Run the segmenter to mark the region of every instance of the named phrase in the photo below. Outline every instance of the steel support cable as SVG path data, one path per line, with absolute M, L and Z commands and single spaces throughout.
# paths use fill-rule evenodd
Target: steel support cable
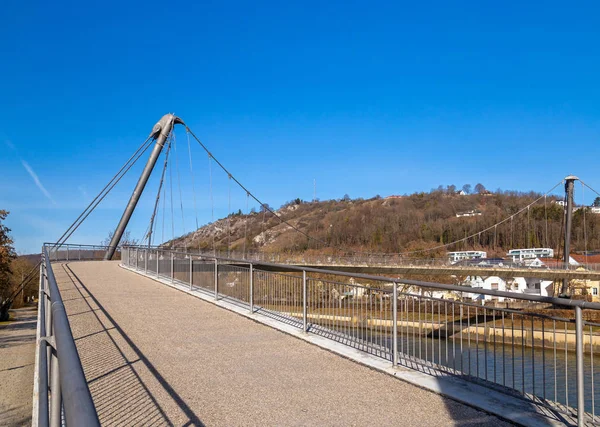
M 169 162 L 169 172 L 170 194 L 170 200 L 171 220 L 171 224 L 172 234 L 171 238 L 172 246 L 173 248 L 175 236 L 174 233 L 174 219 L 173 196 L 173 183 L 172 168 L 173 170 L 172 161 L 170 157 Z M 171 140 L 171 144 L 173 140 L 173 133 L 170 134 Z
M 266 210 L 271 213 L 283 223 L 306 237 L 310 240 L 313 240 L 327 246 L 325 241 L 315 238 L 300 230 L 281 217 L 269 207 L 264 204 L 226 169 L 212 154 L 208 149 L 199 139 L 190 128 L 186 126 L 186 128 L 192 136 L 216 163 L 228 174 L 232 176 L 232 179 L 258 203 Z M 427 252 L 443 248 L 465 241 L 474 237 L 477 233 L 458 240 L 445 244 L 426 249 L 420 250 L 396 253 L 391 255 L 404 255 Z M 480 233 L 489 231 L 496 226 L 502 224 L 512 218 L 508 217 L 501 221 L 479 232 Z M 521 213 L 532 205 L 538 202 L 545 195 L 543 195 L 514 214 L 513 216 Z M 390 255 L 385 253 L 376 253 L 351 250 L 349 252 L 368 255 Z M 544 194 L 546 195 L 552 192 L 555 188 L 564 183 L 564 178 Z
M 180 200 L 180 207 L 182 220 L 182 224 L 183 236 L 185 236 L 186 232 L 184 216 L 183 201 L 181 188 L 180 173 L 178 162 L 178 157 L 176 139 L 173 131 L 174 153 L 177 177 L 177 181 L 178 189 Z M 184 238 L 184 243 L 187 252 L 187 239 Z
M 186 128 L 187 141 L 188 145 L 188 150 L 190 170 L 191 179 L 193 195 L 193 200 L 195 215 L 196 227 L 196 231 L 199 227 L 197 206 L 196 199 L 195 182 L 193 170 L 193 166 L 191 149 L 190 136 L 189 132 Z
M 229 175 L 228 178 L 228 207 L 227 228 L 227 252 L 229 258 L 230 252 L 230 247 L 231 225 L 230 226 L 231 219 L 231 175 Z
M 151 239 L 155 229 L 156 225 L 155 221 L 160 202 L 160 194 L 162 190 L 163 185 L 166 171 L 168 164 L 168 160 L 171 147 L 169 143 L 165 155 L 165 159 L 162 171 L 156 198 L 153 212 L 150 220 L 148 240 L 148 246 L 151 246 Z
M 308 240 L 313 240 L 326 246 L 327 246 L 326 242 L 311 236 L 299 229 L 298 228 L 282 218 L 274 211 L 267 205 L 262 202 L 251 192 L 233 175 L 225 168 L 223 164 L 220 163 L 218 159 L 216 159 L 208 149 L 190 129 L 186 125 L 186 128 L 192 136 L 208 154 L 210 158 L 212 158 L 222 170 L 228 174 L 234 182 L 248 194 L 258 203 L 262 206 L 265 211 L 268 211 L 276 217 L 282 223 L 287 225 L 294 230 L 299 233 L 305 236 Z M 366 252 L 355 251 L 351 251 L 357 253 L 364 253 Z
M 160 214 L 160 201 L 161 197 L 160 193 L 162 190 L 162 200 L 163 204 L 162 221 L 163 225 L 162 230 L 162 236 L 163 240 L 160 242 L 163 243 L 164 241 L 164 217 L 165 183 L 166 169 L 168 165 L 167 158 L 165 158 L 165 163 L 163 167 L 163 170 L 161 178 L 161 187 L 157 195 L 159 199 L 156 204 L 156 218 L 154 222 L 154 229 L 152 232 L 154 236 L 156 236 L 158 224 L 158 220 L 157 219 Z M 168 148 L 167 153 L 168 155 L 169 150 Z
M 126 162 L 89 204 L 73 223 L 69 227 L 51 248 L 53 249 L 66 241 L 65 237 L 77 223 L 86 213 L 98 198 L 102 196 L 105 191 L 109 192 L 114 186 L 107 190 L 107 189 L 119 175 L 123 172 L 123 176 L 146 150 L 149 146 L 153 139 L 150 135 Z M 81 222 L 86 219 L 84 217 Z M 133 160 L 133 163 L 129 163 Z
M 588 264 L 587 240 L 586 223 L 586 213 L 585 196 L 584 192 L 585 190 L 585 186 L 582 182 L 582 200 L 583 218 L 583 222 L 584 244 L 584 254 L 585 264 Z M 584 284 L 585 282 L 585 288 L 587 294 L 588 284 L 588 279 L 586 278 Z
M 600 196 L 600 192 L 597 191 L 589 185 L 580 179 L 579 180 L 582 184 L 593 192 L 598 196 Z
M 247 230 L 247 224 L 249 213 L 248 207 L 249 205 L 249 195 L 250 194 L 246 193 L 247 197 L 246 198 L 246 218 L 244 222 L 244 228 L 245 226 L 244 234 L 243 253 L 243 257 L 245 260 L 246 256 L 246 250 Z
M 401 255 L 418 253 L 427 252 L 434 250 L 441 249 L 469 239 L 474 237 L 475 235 L 487 232 L 495 227 L 504 223 L 510 220 L 512 221 L 513 217 L 520 214 L 529 208 L 540 200 L 545 196 L 551 193 L 555 189 L 559 186 L 565 182 L 562 180 L 554 186 L 543 195 L 539 197 L 529 204 L 510 216 L 478 232 L 464 238 L 445 244 L 426 249 L 406 252 L 402 252 L 395 255 Z
M 166 207 L 166 184 L 163 188 L 163 196 L 162 201 L 163 199 L 162 219 L 162 233 L 161 238 L 163 244 L 165 241 L 165 232 L 164 234 L 165 227 Z
M 545 194 L 544 197 L 544 204 L 545 224 L 545 247 L 548 248 L 548 223 L 547 204 L 547 198 Z
M 213 197 L 212 176 L 212 155 L 208 151 L 209 174 L 209 195 L 211 207 L 211 223 L 214 223 L 214 201 Z M 216 256 L 215 239 L 215 230 L 213 230 L 212 236 L 212 240 L 213 252 Z M 185 127 L 190 133 L 189 128 Z
M 88 206 L 75 222 L 80 221 L 73 229 L 74 224 L 68 228 L 72 230 L 68 234 L 65 232 L 58 241 L 51 247 L 53 249 L 67 241 L 70 237 L 79 227 L 118 183 L 127 173 L 145 152 L 151 144 L 147 142 L 151 139 L 149 137 L 145 142 L 146 145 L 142 151 L 135 151 L 138 153 L 133 161 L 119 171 L 120 176 L 111 180 L 112 184 L 109 183 Z M 101 194 L 103 190 L 105 194 Z

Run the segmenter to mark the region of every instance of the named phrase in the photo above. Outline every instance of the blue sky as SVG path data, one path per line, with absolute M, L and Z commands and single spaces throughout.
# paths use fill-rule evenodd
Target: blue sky
M 56 239 L 147 136 L 154 123 L 167 111 L 179 115 L 229 169 L 264 201 L 275 207 L 292 198 L 312 199 L 314 178 L 317 182 L 317 197 L 322 199 L 410 193 L 444 185 L 482 182 L 489 188 L 545 191 L 569 173 L 577 174 L 595 188 L 600 188 L 597 166 L 600 132 L 598 3 L 530 2 L 322 2 L 70 2 L 12 1 L 3 3 L 3 24 L 0 30 L 0 84 L 2 99 L 0 106 L 0 208 L 12 211 L 8 221 L 19 252 L 37 252 L 42 242 Z M 98 244 L 116 224 L 142 167 L 138 165 L 70 240 Z M 207 157 L 195 146 L 193 152 L 199 223 L 211 221 Z M 185 132 L 178 130 L 177 137 L 186 230 L 195 222 Z M 133 235 L 140 238 L 147 226 L 158 181 L 154 176 L 129 227 Z M 215 216 L 226 215 L 229 206 L 226 175 L 214 173 Z M 232 209 L 245 208 L 245 194 L 232 190 Z M 184 230 L 180 220 L 175 234 Z

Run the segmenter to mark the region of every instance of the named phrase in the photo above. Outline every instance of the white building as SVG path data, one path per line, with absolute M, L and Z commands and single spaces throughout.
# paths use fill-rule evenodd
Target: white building
M 473 210 L 469 211 L 456 213 L 456 217 L 467 217 L 480 216 L 483 214 L 479 211 Z
M 545 296 L 553 296 L 554 291 L 553 282 L 552 280 L 544 280 L 539 278 L 535 278 L 515 277 L 512 284 L 512 291 L 527 294 Z
M 453 263 L 463 260 L 468 259 L 472 259 L 487 258 L 487 252 L 483 251 L 457 251 L 455 252 L 448 252 L 447 255 L 450 262 Z
M 495 276 L 467 276 L 466 280 L 461 285 L 469 286 L 473 288 L 479 288 L 488 290 L 507 291 L 507 281 L 501 277 Z M 501 302 L 506 299 L 503 297 L 497 297 L 489 295 L 485 295 L 474 293 L 467 293 L 463 296 L 477 300 L 496 300 Z
M 600 214 L 600 207 L 597 207 L 594 206 L 590 207 L 590 209 L 591 213 L 598 214 Z
M 525 259 L 532 259 L 540 257 L 551 258 L 554 256 L 554 251 L 550 248 L 529 248 L 525 249 L 513 249 L 509 250 L 507 256 L 511 258 L 513 262 L 521 261 Z

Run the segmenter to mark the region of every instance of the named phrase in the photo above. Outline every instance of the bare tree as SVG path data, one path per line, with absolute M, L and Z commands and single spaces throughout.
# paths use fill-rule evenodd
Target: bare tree
M 120 244 L 123 246 L 134 246 L 138 244 L 139 243 L 137 239 L 133 239 L 130 235 L 130 231 L 125 231 L 121 239 Z M 109 246 L 111 241 L 114 234 L 112 230 L 108 232 L 108 235 L 101 243 L 102 246 Z

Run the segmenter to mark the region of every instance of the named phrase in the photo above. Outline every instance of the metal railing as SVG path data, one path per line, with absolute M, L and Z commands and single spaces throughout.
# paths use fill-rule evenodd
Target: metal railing
M 66 244 L 46 243 L 45 245 L 48 249 L 51 261 L 71 261 L 102 260 L 107 250 L 108 246 L 98 245 Z M 118 247 L 112 260 L 119 260 L 121 255 L 120 247 Z
M 233 251 L 229 252 L 219 251 L 201 251 L 197 249 L 180 247 L 170 248 L 153 247 L 149 249 L 160 249 L 191 253 L 196 253 L 207 256 L 236 259 L 259 262 L 268 262 L 282 264 L 330 266 L 366 266 L 373 267 L 380 266 L 449 268 L 459 270 L 467 268 L 472 269 L 488 269 L 492 268 L 507 269 L 564 270 L 574 271 L 580 269 L 592 272 L 600 272 L 600 263 L 584 263 L 570 264 L 553 258 L 550 264 L 542 266 L 529 265 L 531 260 L 514 261 L 506 259 L 465 260 L 453 263 L 447 257 L 437 258 L 411 258 L 393 254 L 365 254 L 343 255 L 321 255 L 297 253 L 278 253 L 247 251 Z
M 77 253 L 79 259 L 102 259 L 106 248 L 98 255 L 100 247 L 79 245 L 64 245 L 53 248 L 51 244 L 44 244 L 42 251 L 42 261 L 40 267 L 39 312 L 39 328 L 37 378 L 38 395 L 34 396 L 37 413 L 34 418 L 39 426 L 59 426 L 63 424 L 70 426 L 99 426 L 98 416 L 88 387 L 64 306 L 51 263 L 54 261 L 69 260 L 69 254 Z
M 457 376 L 509 394 L 535 402 L 556 412 L 576 416 L 579 424 L 600 422 L 596 414 L 600 409 L 596 396 L 600 391 L 600 382 L 594 383 L 600 361 L 600 304 L 582 301 L 417 281 L 269 263 L 201 255 L 143 247 L 125 247 L 121 264 L 151 276 L 163 278 L 196 291 L 246 307 L 251 312 L 272 317 L 306 332 L 319 335 L 390 361 L 394 366 L 401 365 L 436 374 Z M 522 310 L 484 306 L 477 296 L 503 297 L 539 305 L 539 309 Z M 457 295 L 456 299 L 446 299 L 449 293 Z M 559 309 L 544 309 L 550 304 Z M 289 273 L 276 272 L 279 267 Z

